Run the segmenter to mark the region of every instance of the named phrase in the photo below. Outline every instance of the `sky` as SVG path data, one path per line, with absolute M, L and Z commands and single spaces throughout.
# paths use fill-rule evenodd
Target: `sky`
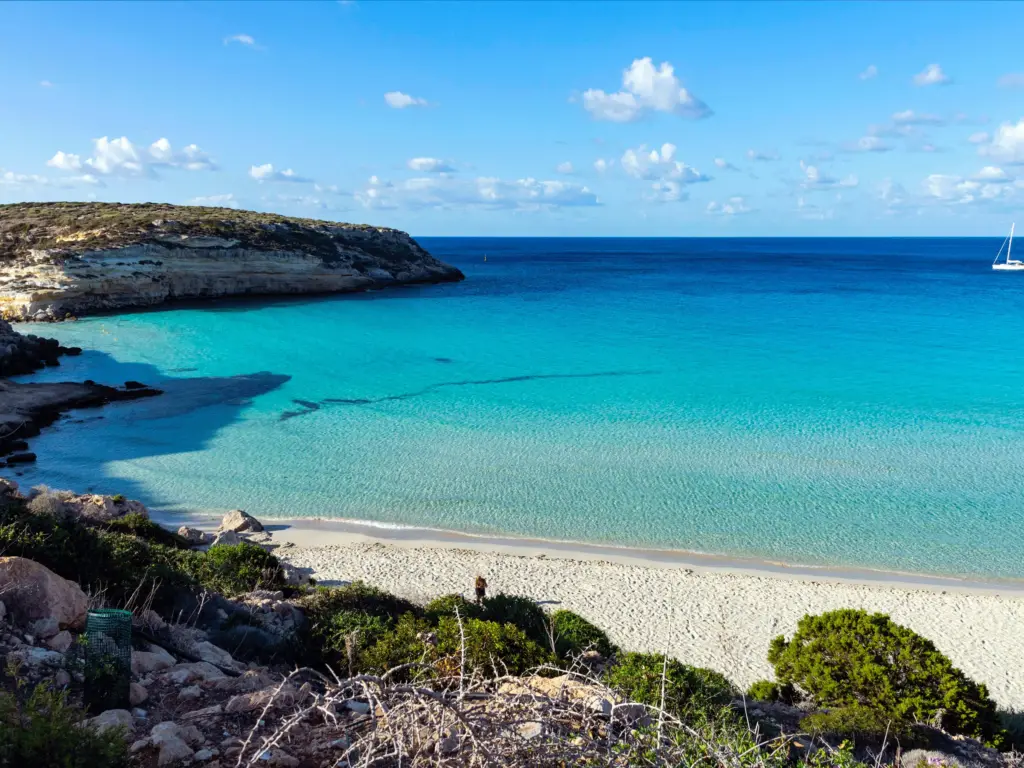
M 1024 53 L 1011 32 L 1024 28 L 1024 3 L 544 2 L 324 2 L 0 3 L 0 203 L 48 200 L 152 201 L 234 207 L 395 227 L 419 236 L 930 236 L 1003 236 L 1024 200 Z

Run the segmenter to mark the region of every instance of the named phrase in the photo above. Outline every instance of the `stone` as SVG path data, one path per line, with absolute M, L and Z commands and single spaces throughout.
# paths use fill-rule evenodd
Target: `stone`
M 215 538 L 214 534 L 187 526 L 181 526 L 178 530 L 177 534 L 189 543 L 193 545 L 200 546 L 212 543 Z
M 920 749 L 914 749 L 903 753 L 900 765 L 904 768 L 962 768 L 963 763 L 957 756 L 940 751 Z
M 85 494 L 64 499 L 64 504 L 69 514 L 74 518 L 102 522 L 118 519 L 129 514 L 136 514 L 148 518 L 148 509 L 138 501 L 128 500 L 121 496 L 116 496 L 93 494 Z
M 164 737 L 157 746 L 158 749 L 157 766 L 170 766 L 191 759 L 195 752 L 182 740 L 176 737 Z
M 213 749 L 205 748 L 198 751 L 193 755 L 193 760 L 197 762 L 204 762 L 212 759 L 217 754 Z
M 243 539 L 235 531 L 226 531 L 217 534 L 211 546 L 230 546 L 242 543 Z
M 223 714 L 223 707 L 219 704 L 188 712 L 177 717 L 181 720 L 203 720 Z
M 6 617 L 7 613 L 7 609 L 5 604 L 0 600 L 0 621 L 3 621 Z
M 528 740 L 541 737 L 543 733 L 543 728 L 541 722 L 527 722 L 518 726 L 517 731 L 521 738 Z
M 290 586 L 300 586 L 309 583 L 312 569 L 306 568 L 300 568 L 282 561 L 281 566 L 282 573 L 286 583 Z
M 13 619 L 25 624 L 52 617 L 60 627 L 83 628 L 88 607 L 88 598 L 78 585 L 59 576 L 40 564 L 28 559 L 19 557 L 0 557 L 0 592 Z
M 60 630 L 56 618 L 52 616 L 51 616 L 32 622 L 28 629 L 29 632 L 37 638 L 45 640 L 54 637 Z
M 37 460 L 36 454 L 32 452 L 24 452 L 22 453 L 17 453 L 12 455 L 7 458 L 7 463 L 10 465 L 17 464 L 32 463 Z
M 202 689 L 197 685 L 192 685 L 181 689 L 178 693 L 178 700 L 185 701 L 194 700 L 200 698 L 202 695 Z
M 146 688 L 140 684 L 133 681 L 130 685 L 130 703 L 132 707 L 136 707 L 145 702 L 148 698 L 148 692 Z
M 171 765 L 192 758 L 194 753 L 192 747 L 202 742 L 202 734 L 193 726 L 182 726 L 172 721 L 165 721 L 154 726 L 150 732 L 150 742 L 160 751 L 157 760 L 157 766 Z
M 143 675 L 173 667 L 178 661 L 165 650 L 156 646 L 151 646 L 152 651 L 132 651 L 131 658 L 131 672 L 136 675 Z
M 254 692 L 241 694 L 232 697 L 224 708 L 226 714 L 238 714 L 261 710 L 271 702 L 280 706 L 291 706 L 296 701 L 296 691 L 291 685 L 284 685 L 279 691 L 277 686 L 271 686 Z
M 196 644 L 195 649 L 196 653 L 202 660 L 221 667 L 231 668 L 235 665 L 235 661 L 229 653 L 207 641 L 203 641 Z
M 262 532 L 264 529 L 263 525 L 255 518 L 242 510 L 231 510 L 223 518 L 219 530 L 222 531 L 233 531 L 237 533 L 246 532 Z
M 226 675 L 220 670 L 208 662 L 201 661 L 199 662 L 178 664 L 165 673 L 165 679 L 176 684 L 184 686 L 197 680 L 204 681 L 212 681 L 224 679 Z
M 361 715 L 367 715 L 370 711 L 370 705 L 367 703 L 354 700 L 347 700 L 344 704 L 347 709 Z
M 300 765 L 300 761 L 283 750 L 276 747 L 261 753 L 260 758 L 261 763 L 275 768 L 295 768 Z
M 83 725 L 92 728 L 101 734 L 111 729 L 116 728 L 124 729 L 126 735 L 131 735 L 134 729 L 134 724 L 132 716 L 128 710 L 118 709 L 104 711 L 98 716 L 83 721 Z
M 129 750 L 130 754 L 134 755 L 151 746 L 152 746 L 151 741 L 147 738 L 135 741 L 131 746 Z
M 64 688 L 71 684 L 71 676 L 65 669 L 58 669 L 54 676 L 54 683 L 59 688 Z
M 73 637 L 70 632 L 66 630 L 62 630 L 54 636 L 47 640 L 47 644 L 50 649 L 59 653 L 66 653 L 73 643 Z

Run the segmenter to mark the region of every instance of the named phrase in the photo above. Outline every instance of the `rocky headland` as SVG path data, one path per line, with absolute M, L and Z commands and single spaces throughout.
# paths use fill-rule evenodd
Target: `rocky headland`
M 459 270 L 434 258 L 405 232 L 387 228 L 296 218 L 233 209 L 150 204 L 82 203 L 19 203 L 0 206 L 0 314 L 11 320 L 59 320 L 92 313 L 153 306 L 170 301 L 233 296 L 349 292 L 396 285 L 458 281 L 465 277 Z

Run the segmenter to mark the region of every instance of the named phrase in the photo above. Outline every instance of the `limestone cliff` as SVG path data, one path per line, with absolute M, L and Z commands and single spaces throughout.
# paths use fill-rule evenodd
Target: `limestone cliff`
M 173 300 L 259 294 L 294 294 L 356 291 L 389 285 L 462 280 L 461 271 L 434 258 L 406 233 L 392 229 L 297 218 L 232 209 L 148 204 L 72 203 L 27 203 L 0 206 L 0 316 L 16 320 L 51 320 L 125 308 L 150 306 Z

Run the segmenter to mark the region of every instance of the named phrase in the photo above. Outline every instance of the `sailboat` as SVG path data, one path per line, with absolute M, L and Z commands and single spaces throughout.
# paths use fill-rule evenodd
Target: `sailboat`
M 993 270 L 1015 271 L 1013 270 L 1024 270 L 1024 261 L 1019 260 L 1015 260 L 1011 258 L 1013 236 L 1015 224 L 1012 224 L 1010 233 L 1000 249 L 992 265 Z M 1006 256 L 1004 261 L 1000 262 L 1000 257 L 1006 248 Z

